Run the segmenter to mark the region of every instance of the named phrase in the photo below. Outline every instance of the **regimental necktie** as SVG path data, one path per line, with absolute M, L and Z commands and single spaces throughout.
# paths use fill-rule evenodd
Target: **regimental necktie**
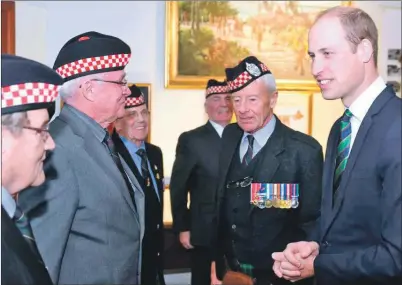
M 108 149 L 112 158 L 119 170 L 124 179 L 128 189 L 129 193 L 134 205 L 134 208 L 136 208 L 136 204 L 134 198 L 134 190 L 132 185 L 126 173 L 122 164 L 119 156 L 117 152 L 112 138 L 109 134 L 107 130 L 106 129 L 106 134 L 103 142 L 104 142 Z
M 142 176 L 147 186 L 149 186 L 150 182 L 150 175 L 148 167 L 148 160 L 146 152 L 144 149 L 140 149 L 135 153 L 141 157 L 141 168 Z
M 348 108 L 346 109 L 342 118 L 340 122 L 341 132 L 340 141 L 337 148 L 337 152 L 336 165 L 334 179 L 334 193 L 336 193 L 339 187 L 341 180 L 342 175 L 346 167 L 350 151 L 351 135 L 351 123 L 350 121 L 353 115 Z
M 246 166 L 249 164 L 253 157 L 253 147 L 254 137 L 251 135 L 247 135 L 248 142 L 249 142 L 247 151 L 244 156 L 242 162 L 243 165 Z
M 30 224 L 28 218 L 18 205 L 17 204 L 13 220 L 15 224 L 21 233 L 31 249 L 34 254 L 41 263 L 43 263 L 41 256 L 38 250 Z

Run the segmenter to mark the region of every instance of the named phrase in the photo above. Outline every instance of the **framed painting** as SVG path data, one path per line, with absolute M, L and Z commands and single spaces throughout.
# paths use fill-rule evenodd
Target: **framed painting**
M 279 94 L 277 103 L 274 109 L 274 114 L 280 119 L 282 123 L 293 129 L 304 133 L 310 135 L 312 134 L 312 115 L 313 94 L 308 92 L 300 92 L 298 93 L 291 93 Z M 231 122 L 236 122 L 236 118 L 234 114 Z
M 128 86 L 130 86 L 134 84 L 140 89 L 143 94 L 144 95 L 146 104 L 148 109 L 151 114 L 150 113 L 149 127 L 149 131 L 147 139 L 148 144 L 150 141 L 151 143 L 151 121 L 152 117 L 151 108 L 151 84 L 147 83 L 129 83 Z
M 250 55 L 254 55 L 267 65 L 276 77 L 279 90 L 297 91 L 304 90 L 315 91 L 319 90 L 310 73 L 310 61 L 307 54 L 307 42 L 308 30 L 318 13 L 324 9 L 339 5 L 351 5 L 351 1 L 166 1 L 165 87 L 169 89 L 204 89 L 210 77 L 223 81 L 225 75 L 224 68 L 234 66 L 242 59 Z

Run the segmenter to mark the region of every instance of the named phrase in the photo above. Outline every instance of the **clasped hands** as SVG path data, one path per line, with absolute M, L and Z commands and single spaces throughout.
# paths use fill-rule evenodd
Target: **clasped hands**
M 273 270 L 278 277 L 294 282 L 307 278 L 314 276 L 314 261 L 316 257 L 319 253 L 319 245 L 315 242 L 310 242 L 302 241 L 288 244 L 286 248 L 283 252 L 276 252 L 271 255 L 274 260 Z

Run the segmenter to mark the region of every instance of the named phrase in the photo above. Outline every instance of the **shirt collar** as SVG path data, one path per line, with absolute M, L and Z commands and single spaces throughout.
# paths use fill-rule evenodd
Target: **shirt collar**
M 209 120 L 209 121 L 216 131 L 221 138 L 224 130 L 224 127 L 217 123 L 211 120 Z
M 273 132 L 275 128 L 276 122 L 276 117 L 273 115 L 269 122 L 262 128 L 253 134 L 252 134 L 255 140 L 258 144 L 259 146 L 263 147 L 266 143 Z M 242 140 L 247 139 L 246 137 L 251 134 L 250 133 L 244 132 L 242 139 Z
M 140 149 L 144 149 L 145 151 L 145 143 L 146 142 L 142 141 L 140 146 L 139 147 L 134 143 L 130 141 L 130 140 L 123 136 L 120 136 L 120 137 L 124 144 L 131 153 L 135 153 Z
M 350 105 L 349 109 L 353 115 L 358 121 L 362 122 L 364 118 L 372 104 L 375 100 L 381 93 L 386 87 L 385 81 L 379 76 L 357 99 Z
M 10 218 L 13 218 L 15 214 L 16 208 L 16 203 L 15 201 L 7 190 L 3 187 L 2 188 L 2 196 L 1 203 L 5 211 L 6 211 Z

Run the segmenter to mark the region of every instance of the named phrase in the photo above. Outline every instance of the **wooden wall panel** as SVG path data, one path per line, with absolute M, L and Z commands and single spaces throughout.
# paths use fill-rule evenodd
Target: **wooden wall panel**
M 4 53 L 15 54 L 15 1 L 1 1 L 1 52 Z

